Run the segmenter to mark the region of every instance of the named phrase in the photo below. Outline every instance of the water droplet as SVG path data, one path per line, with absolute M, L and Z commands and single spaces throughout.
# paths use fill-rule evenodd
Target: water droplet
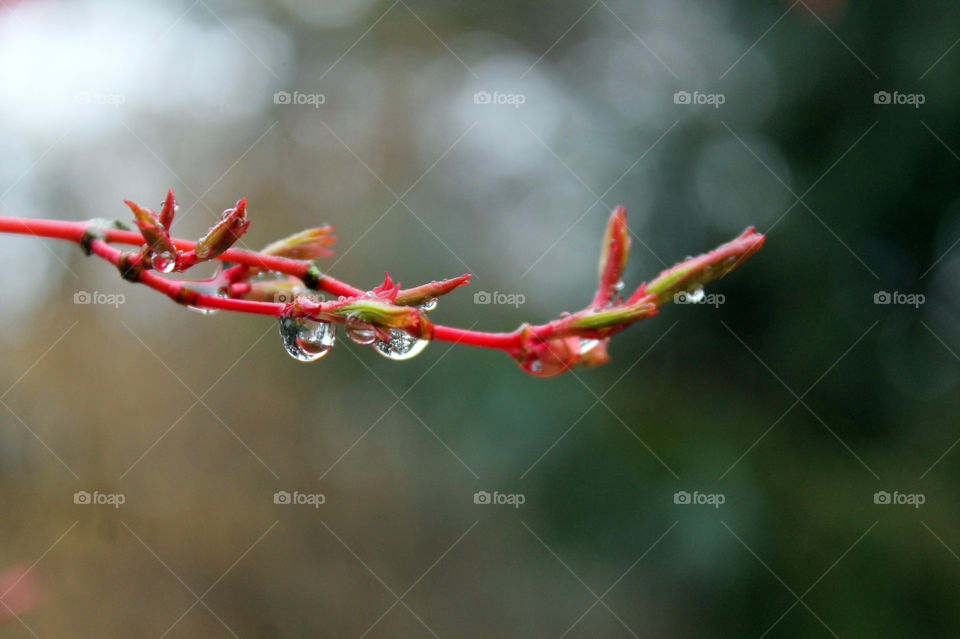
M 368 345 L 373 343 L 376 339 L 376 333 L 372 325 L 353 318 L 348 318 L 345 323 L 345 332 L 348 338 L 355 343 L 363 345 Z
M 539 352 L 519 357 L 518 362 L 523 370 L 538 377 L 554 377 L 568 370 L 579 361 L 582 356 L 580 350 L 581 338 L 572 336 L 565 338 L 554 338 L 545 343 Z
M 391 329 L 391 338 L 389 341 L 381 340 L 375 340 L 374 347 L 378 353 L 391 360 L 400 361 L 413 358 L 425 349 L 430 341 L 418 339 L 399 329 Z
M 599 340 L 595 339 L 579 338 L 579 349 L 581 355 L 585 355 L 595 348 L 599 344 Z
M 698 303 L 703 300 L 705 295 L 704 290 L 701 286 L 697 288 L 688 292 L 687 297 L 688 303 Z
M 219 309 L 205 307 L 201 307 L 189 305 L 188 304 L 187 308 L 192 311 L 200 313 L 202 315 L 211 315 L 217 313 Z M 222 290 L 217 290 L 215 294 L 217 297 L 226 298 L 228 297 L 227 293 Z
M 330 322 L 323 322 L 305 318 L 284 317 L 279 317 L 279 330 L 286 352 L 299 361 L 310 362 L 318 360 L 325 356 L 333 347 L 335 340 L 335 328 Z
M 623 281 L 624 280 L 620 280 L 614 284 L 613 288 L 614 292 L 619 292 L 623 290 L 625 285 Z
M 420 307 L 422 311 L 426 312 L 430 312 L 436 309 L 438 302 L 438 298 L 432 298 L 428 300 Z
M 252 281 L 270 281 L 287 278 L 288 277 L 284 274 L 273 271 L 259 270 L 254 276 L 249 279 Z
M 165 273 L 170 273 L 176 268 L 176 255 L 169 251 L 152 252 L 152 264 L 155 270 Z
M 208 308 L 204 307 L 192 306 L 188 305 L 187 308 L 192 311 L 196 312 L 202 315 L 211 315 L 217 312 L 219 310 L 217 309 Z

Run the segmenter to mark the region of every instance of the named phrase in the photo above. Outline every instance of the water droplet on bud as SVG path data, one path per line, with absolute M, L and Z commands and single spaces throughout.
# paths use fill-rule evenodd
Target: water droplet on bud
M 356 344 L 365 345 L 372 344 L 376 339 L 376 333 L 372 325 L 353 318 L 348 318 L 345 323 L 345 332 L 348 338 Z
M 271 281 L 281 279 L 288 277 L 286 274 L 280 273 L 274 271 L 260 270 L 254 276 L 250 278 L 250 281 Z
M 176 255 L 168 251 L 160 251 L 158 252 L 153 252 L 151 258 L 154 269 L 164 273 L 172 273 L 176 266 Z
M 192 311 L 200 313 L 202 315 L 211 315 L 217 313 L 219 309 L 205 307 L 201 307 L 189 305 L 188 304 L 187 308 Z M 223 290 L 219 290 L 215 293 L 217 297 L 226 298 L 228 297 L 227 293 Z
M 438 298 L 431 298 L 421 305 L 421 310 L 428 313 L 436 309 L 438 302 Z
M 689 292 L 687 296 L 688 303 L 698 303 L 703 300 L 705 295 L 703 287 L 698 287 L 698 288 Z
M 580 355 L 585 355 L 595 348 L 600 342 L 596 339 L 579 338 L 579 345 Z
M 430 341 L 427 340 L 417 339 L 401 329 L 392 328 L 390 332 L 392 337 L 389 341 L 383 340 L 375 340 L 374 347 L 377 352 L 387 358 L 396 361 L 408 360 L 416 356 L 424 350 Z
M 333 347 L 335 340 L 335 327 L 330 323 L 304 318 L 287 317 L 279 317 L 279 331 L 284 347 L 288 354 L 299 361 L 310 362 L 318 360 L 325 356 Z
M 540 377 L 552 377 L 560 374 L 570 369 L 581 357 L 581 338 L 571 336 L 566 338 L 554 338 L 543 344 L 538 353 L 522 357 L 517 360 L 521 367 L 530 374 Z

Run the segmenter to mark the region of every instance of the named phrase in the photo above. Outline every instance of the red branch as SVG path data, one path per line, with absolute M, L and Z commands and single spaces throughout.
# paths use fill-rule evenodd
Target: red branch
M 577 365 L 593 365 L 607 361 L 607 343 L 612 335 L 634 322 L 657 313 L 657 307 L 673 299 L 674 295 L 694 291 L 732 270 L 760 248 L 766 238 L 750 228 L 739 237 L 706 254 L 685 261 L 665 271 L 649 283 L 642 283 L 625 301 L 618 295 L 624 286 L 621 279 L 631 245 L 624 208 L 618 206 L 610 217 L 602 248 L 597 291 L 587 308 L 540 325 L 526 325 L 510 332 L 490 333 L 433 324 L 420 306 L 469 282 L 469 275 L 401 290 L 388 276 L 382 285 L 368 292 L 322 273 L 310 259 L 293 259 L 329 255 L 325 247 L 334 241 L 329 227 L 308 230 L 275 243 L 260 252 L 230 248 L 249 226 L 243 199 L 197 242 L 169 237 L 168 233 L 176 204 L 170 191 L 160 215 L 130 202 L 140 232 L 125 230 L 103 220 L 77 222 L 0 216 L 0 232 L 68 240 L 116 266 L 124 278 L 144 284 L 179 303 L 195 307 L 274 316 L 292 316 L 339 323 L 360 321 L 383 337 L 392 329 L 400 329 L 419 338 L 504 350 L 532 374 L 550 377 Z M 214 260 L 235 265 L 202 282 L 171 279 L 163 274 L 169 270 L 184 271 L 200 261 Z M 263 270 L 296 279 L 265 281 L 250 280 L 250 276 Z M 304 294 L 307 289 L 327 292 L 338 299 L 332 301 L 317 301 Z M 278 298 L 283 286 L 294 285 L 298 287 L 291 300 Z M 203 282 L 213 285 L 225 296 L 204 292 Z M 136 246 L 138 250 L 124 251 L 113 244 Z

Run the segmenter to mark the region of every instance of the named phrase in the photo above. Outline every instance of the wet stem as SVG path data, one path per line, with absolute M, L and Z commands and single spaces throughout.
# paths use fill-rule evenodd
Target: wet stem
M 609 219 L 601 250 L 598 287 L 588 307 L 540 325 L 523 324 L 512 332 L 485 332 L 435 324 L 428 318 L 429 302 L 469 282 L 469 274 L 404 290 L 387 275 L 383 284 L 370 290 L 360 289 L 320 272 L 313 259 L 331 254 L 327 248 L 334 240 L 331 227 L 312 228 L 274 243 L 259 252 L 231 248 L 248 227 L 245 199 L 223 213 L 220 221 L 196 242 L 170 237 L 168 233 L 177 205 L 170 190 L 159 214 L 128 201 L 139 231 L 128 230 L 122 223 L 102 220 L 80 222 L 0 216 L 0 232 L 60 239 L 77 243 L 87 252 L 113 264 L 125 279 L 146 285 L 178 302 L 195 308 L 250 313 L 307 322 L 346 323 L 348 331 L 374 332 L 380 340 L 389 340 L 392 331 L 400 330 L 419 340 L 442 341 L 501 350 L 517 360 L 528 373 L 549 378 L 573 367 L 601 364 L 609 360 L 607 346 L 611 337 L 631 324 L 656 314 L 658 307 L 684 293 L 702 290 L 702 286 L 727 274 L 760 249 L 766 238 L 749 227 L 743 234 L 705 254 L 685 260 L 638 287 L 626 298 L 620 295 L 630 242 L 624 207 L 616 207 Z M 178 280 L 165 276 L 169 272 L 184 272 L 199 262 L 215 260 L 227 267 L 210 280 Z M 335 301 L 317 301 L 316 291 L 336 297 Z M 133 246 L 135 250 L 123 250 L 114 245 Z M 268 273 L 273 280 L 256 276 Z

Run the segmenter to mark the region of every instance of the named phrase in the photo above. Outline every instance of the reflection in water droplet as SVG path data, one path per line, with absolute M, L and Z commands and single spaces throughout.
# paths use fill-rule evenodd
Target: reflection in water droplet
M 348 318 L 345 323 L 345 332 L 348 338 L 355 343 L 363 345 L 368 345 L 373 343 L 376 339 L 376 333 L 372 325 L 353 318 Z
M 696 289 L 688 292 L 687 297 L 687 301 L 690 303 L 698 303 L 703 300 L 705 295 L 704 290 L 701 286 Z
M 430 341 L 418 339 L 399 329 L 395 328 L 391 330 L 391 338 L 389 341 L 381 340 L 375 340 L 374 347 L 378 353 L 389 359 L 396 361 L 408 360 L 416 356 L 425 349 Z
M 580 354 L 585 355 L 595 348 L 599 344 L 599 340 L 593 339 L 580 338 L 579 343 Z
M 279 331 L 285 348 L 288 354 L 299 361 L 310 362 L 318 360 L 325 356 L 333 347 L 335 340 L 335 326 L 328 322 L 323 322 L 305 318 L 285 317 L 279 317 Z
M 274 271 L 260 270 L 254 275 L 249 279 L 252 281 L 269 281 L 286 278 L 288 276 L 282 273 L 279 273 Z
M 154 269 L 164 273 L 170 273 L 176 268 L 176 256 L 172 253 L 168 251 L 152 252 L 152 262 Z
M 517 360 L 522 369 L 533 375 L 540 377 L 553 377 L 559 375 L 568 370 L 581 359 L 581 338 L 573 336 L 565 338 L 553 338 L 544 343 L 534 352 L 521 356 Z
M 614 292 L 618 292 L 622 291 L 625 285 L 623 281 L 624 280 L 619 280 L 613 287 Z
M 425 312 L 430 312 L 436 309 L 438 302 L 438 298 L 431 298 L 424 303 L 420 308 Z
M 188 305 L 187 308 L 192 311 L 199 313 L 202 315 L 211 315 L 217 313 L 219 309 L 203 307 Z M 222 290 L 217 290 L 215 293 L 216 296 L 222 298 L 227 298 L 228 296 L 226 292 Z M 207 293 L 204 291 L 197 291 L 200 292 Z

